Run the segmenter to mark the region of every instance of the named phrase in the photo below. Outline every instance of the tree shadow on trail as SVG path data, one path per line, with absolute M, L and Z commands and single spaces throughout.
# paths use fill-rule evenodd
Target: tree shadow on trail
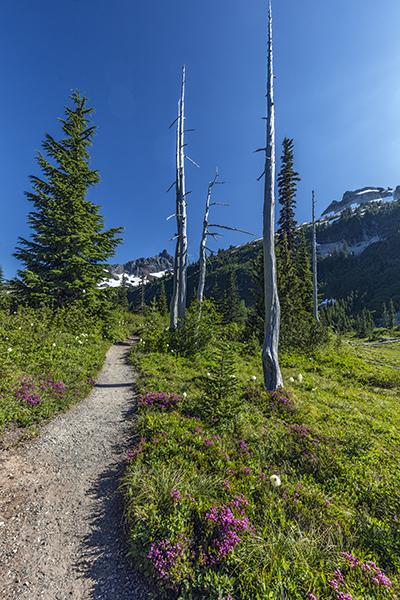
M 116 445 L 109 454 L 116 457 L 116 462 L 107 467 L 88 492 L 88 496 L 95 499 L 94 511 L 90 516 L 91 533 L 84 540 L 80 558 L 77 562 L 76 567 L 82 576 L 92 581 L 92 591 L 90 596 L 91 600 L 144 600 L 147 596 L 145 585 L 140 575 L 135 573 L 134 566 L 128 556 L 127 534 L 124 526 L 123 513 L 123 499 L 119 488 L 124 468 L 124 458 L 129 445 L 130 424 L 129 419 L 135 407 L 129 407 L 123 416 L 127 424 L 128 435 L 122 435 L 128 442 Z
M 113 389 L 114 388 L 130 388 L 134 385 L 133 384 L 132 382 L 128 382 L 124 383 L 116 383 L 108 384 L 96 383 L 94 387 L 97 388 L 105 388 L 105 389 L 109 388 Z

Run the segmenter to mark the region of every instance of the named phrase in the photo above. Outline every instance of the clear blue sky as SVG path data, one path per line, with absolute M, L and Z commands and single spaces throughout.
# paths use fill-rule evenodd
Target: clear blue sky
M 28 235 L 26 219 L 30 206 L 23 194 L 29 188 L 28 175 L 38 172 L 34 159 L 46 131 L 58 136 L 57 116 L 61 116 L 71 90 L 80 89 L 96 109 L 95 119 L 98 129 L 92 154 L 92 165 L 101 171 L 102 181 L 90 197 L 102 206 L 107 226 L 124 225 L 126 242 L 119 248 L 115 261 L 151 255 L 166 248 L 172 251 L 173 222 L 164 220 L 173 211 L 174 195 L 164 193 L 174 177 L 174 133 L 167 128 L 175 116 L 181 64 L 185 62 L 188 68 L 187 123 L 197 131 L 190 136 L 190 155 L 202 165 L 200 170 L 188 165 L 190 236 L 190 258 L 196 259 L 206 185 L 217 164 L 227 185 L 219 189 L 219 201 L 231 202 L 230 208 L 219 208 L 215 219 L 261 234 L 262 185 L 255 180 L 262 170 L 262 157 L 252 152 L 264 142 L 264 112 L 266 28 L 266 0 L 2 0 L 0 26 L 0 68 L 2 92 L 0 98 L 0 156 L 2 217 L 0 231 L 0 261 L 8 277 L 14 274 L 18 262 L 11 256 L 19 235 Z M 367 185 L 400 185 L 400 38 L 398 31 L 400 4 L 399 0 L 335 0 L 274 0 L 274 20 L 276 73 L 277 143 L 286 135 L 296 139 L 296 165 L 302 177 L 298 198 L 298 217 L 301 222 L 309 218 L 310 189 L 317 189 L 320 210 L 346 190 Z M 218 244 L 225 247 L 245 240 L 239 234 L 228 234 Z

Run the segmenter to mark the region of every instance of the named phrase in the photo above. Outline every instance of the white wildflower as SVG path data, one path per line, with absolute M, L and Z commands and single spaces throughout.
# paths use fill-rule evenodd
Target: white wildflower
M 34 323 L 31 323 L 31 327 L 35 326 L 34 325 Z
M 54 341 L 52 345 L 54 349 L 55 346 L 56 348 L 56 344 Z
M 186 398 L 187 398 L 187 393 L 185 392 L 183 392 L 183 397 Z
M 211 377 L 211 373 L 209 372 L 207 372 L 207 377 Z
M 254 383 L 257 379 L 257 378 L 254 374 L 251 378 Z
M 303 376 L 300 372 L 300 374 L 298 374 L 297 379 L 299 383 L 302 383 L 303 381 Z
M 10 347 L 8 347 L 7 351 L 8 353 L 12 352 L 12 348 Z
M 290 377 L 289 380 L 290 383 L 294 383 L 294 381 L 295 381 L 293 377 Z
M 78 339 L 78 343 L 82 345 L 83 344 L 82 340 Z
M 270 481 L 273 487 L 277 487 L 281 486 L 281 480 L 279 476 L 275 474 L 270 477 Z

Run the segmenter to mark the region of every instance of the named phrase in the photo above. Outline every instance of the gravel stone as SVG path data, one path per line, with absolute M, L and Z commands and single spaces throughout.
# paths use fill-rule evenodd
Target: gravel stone
M 119 486 L 131 433 L 131 419 L 135 409 L 133 372 L 127 363 L 128 346 L 136 341 L 133 337 L 127 343 L 111 347 L 96 385 L 88 397 L 67 412 L 56 417 L 42 428 L 40 436 L 18 447 L 1 451 L 0 463 L 0 598 L 6 600 L 141 600 L 148 597 L 145 586 L 128 557 L 128 547 L 123 521 L 123 506 Z

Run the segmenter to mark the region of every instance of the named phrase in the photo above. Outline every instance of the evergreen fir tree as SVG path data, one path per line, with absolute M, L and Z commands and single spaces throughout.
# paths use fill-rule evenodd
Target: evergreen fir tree
M 251 293 L 253 297 L 254 303 L 249 312 L 246 327 L 246 336 L 248 340 L 255 336 L 261 344 L 263 342 L 264 332 L 265 309 L 264 296 L 264 269 L 263 250 L 262 246 L 251 263 L 251 272 L 252 284 Z
M 121 284 L 117 289 L 116 296 L 117 304 L 122 308 L 127 311 L 129 310 L 129 301 L 128 292 L 127 279 L 125 273 L 122 276 Z
M 290 252 L 294 253 L 296 248 L 297 238 L 297 224 L 295 216 L 296 200 L 297 184 L 300 180 L 299 174 L 294 169 L 294 140 L 285 137 L 283 141 L 283 150 L 281 160 L 281 168 L 277 178 L 278 184 L 278 199 L 281 206 L 279 220 L 278 239 L 280 242 L 285 234 L 288 246 Z
M 296 338 L 299 329 L 298 323 L 302 317 L 301 312 L 301 301 L 299 281 L 296 270 L 296 266 L 293 259 L 285 233 L 284 233 L 277 247 L 277 264 L 278 286 L 281 309 L 281 341 L 283 345 L 290 347 L 296 344 Z
M 356 332 L 360 338 L 364 338 L 369 337 L 372 333 L 375 325 L 372 314 L 368 309 L 364 308 L 357 318 L 355 323 L 356 327 Z
M 98 206 L 86 199 L 90 188 L 99 182 L 99 173 L 89 167 L 89 148 L 92 144 L 95 128 L 90 122 L 93 109 L 87 107 L 85 98 L 76 92 L 72 94 L 73 107 L 65 109 L 65 118 L 61 120 L 64 137 L 59 142 L 47 133 L 43 146 L 44 154 L 38 153 L 37 161 L 43 173 L 43 178 L 31 176 L 33 191 L 26 194 L 35 207 L 30 214 L 28 220 L 33 232 L 31 240 L 20 238 L 15 255 L 26 266 L 19 273 L 14 285 L 21 298 L 33 306 L 44 305 L 60 307 L 79 300 L 92 307 L 101 295 L 98 285 L 104 277 L 105 262 L 114 252 L 120 240 L 117 235 L 122 230 L 118 228 L 104 230 L 104 221 Z
M 388 325 L 390 329 L 394 329 L 397 325 L 398 324 L 397 317 L 397 313 L 392 299 L 391 299 L 389 304 L 388 315 Z
M 236 271 L 232 269 L 229 273 L 229 277 L 227 287 L 225 291 L 222 307 L 223 318 L 225 323 L 237 322 L 238 323 L 244 323 L 246 316 L 246 310 L 243 302 L 241 301 L 238 289 Z
M 386 328 L 390 328 L 390 321 L 389 312 L 386 303 L 384 303 L 383 306 L 382 318 L 383 320 L 383 326 Z
M 160 290 L 158 298 L 158 311 L 159 311 L 161 315 L 166 315 L 168 312 L 168 305 L 167 301 L 166 290 L 164 281 L 162 281 L 160 285 Z
M 308 245 L 305 236 L 304 230 L 302 229 L 299 236 L 299 243 L 297 248 L 295 257 L 296 267 L 296 272 L 298 280 L 298 286 L 299 300 L 305 311 L 312 313 L 313 311 L 313 284 L 311 262 Z

